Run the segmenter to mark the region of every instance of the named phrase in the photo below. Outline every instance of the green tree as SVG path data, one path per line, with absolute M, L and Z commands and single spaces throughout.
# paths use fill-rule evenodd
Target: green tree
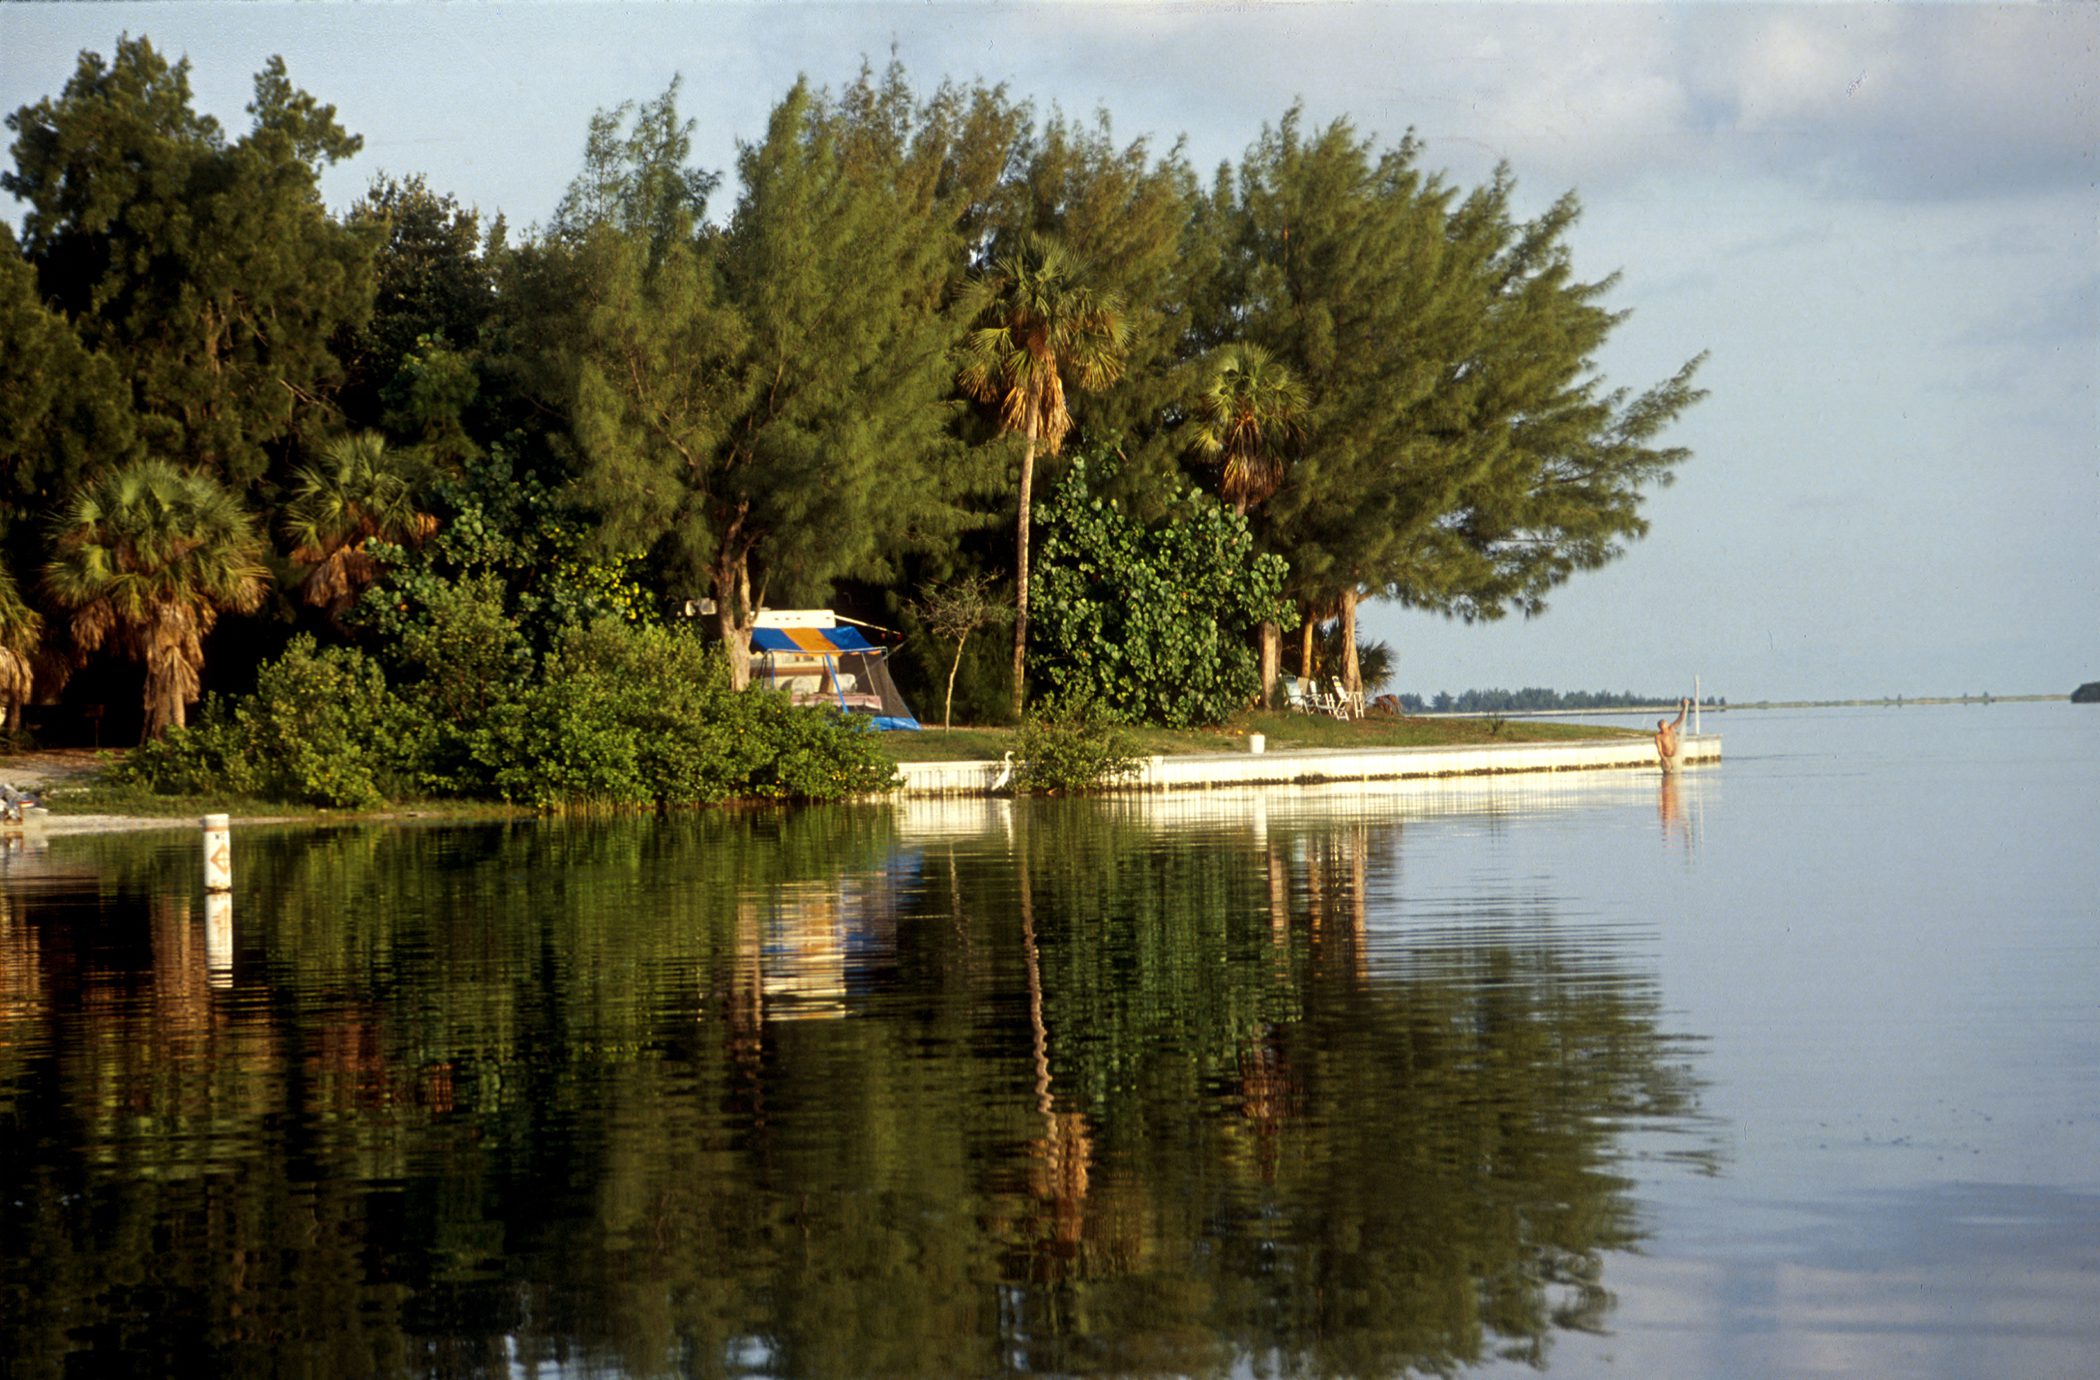
M 1613 283 L 1576 280 L 1563 239 L 1577 212 L 1571 196 L 1529 224 L 1513 217 L 1508 172 L 1462 199 L 1438 176 L 1423 174 L 1412 138 L 1380 151 L 1341 120 L 1307 136 L 1294 109 L 1252 148 L 1235 176 L 1221 176 L 1210 214 L 1230 229 L 1211 315 L 1282 358 L 1305 382 L 1315 419 L 1301 458 L 1259 516 L 1263 542 L 1292 561 L 1292 590 L 1306 615 L 1301 656 L 1310 663 L 1313 618 L 1340 617 L 1345 648 L 1354 648 L 1357 602 L 1375 594 L 1475 618 L 1542 610 L 1545 593 L 1576 570 L 1604 564 L 1645 528 L 1637 512 L 1644 488 L 1664 481 L 1686 452 L 1653 446 L 1654 438 L 1700 395 L 1689 383 L 1698 361 L 1638 397 L 1604 390 L 1594 354 L 1622 316 L 1599 305 Z M 1362 686 L 1354 655 L 1346 655 L 1342 675 L 1353 690 Z
M 953 503 L 960 460 L 943 422 L 948 331 L 940 306 L 958 247 L 955 225 L 963 203 L 946 199 L 948 149 L 895 73 L 878 85 L 871 76 L 835 100 L 798 84 L 774 110 L 763 140 L 739 148 L 740 199 L 724 231 L 698 228 L 690 202 L 678 215 L 660 208 L 700 185 L 683 168 L 685 126 L 674 117 L 675 88 L 635 117 L 647 145 L 598 146 L 569 200 L 564 244 L 584 292 L 573 400 L 581 498 L 599 513 L 608 541 L 651 548 L 678 594 L 710 595 L 736 687 L 748 682 L 750 629 L 766 599 L 820 599 L 842 575 L 884 576 L 899 545 L 945 538 L 965 517 Z
M 989 574 L 979 573 L 964 576 L 948 584 L 927 587 L 912 609 L 935 635 L 955 642 L 955 651 L 948 674 L 944 700 L 943 729 L 950 727 L 956 675 L 969 637 L 980 627 L 1003 620 L 1004 609 L 993 593 L 993 579 Z
M 1190 448 L 1208 462 L 1218 466 L 1218 494 L 1240 515 L 1273 494 L 1283 481 L 1289 447 L 1302 439 L 1310 405 L 1305 391 L 1292 374 L 1258 345 L 1240 343 L 1222 349 L 1213 359 L 1190 411 Z
M 1100 389 L 1121 375 L 1125 332 L 1120 301 L 1096 292 L 1086 283 L 1084 271 L 1054 242 L 1031 234 L 974 280 L 964 302 L 964 316 L 973 323 L 961 346 L 958 383 L 976 401 L 995 405 L 999 432 L 1023 438 L 1016 529 L 1016 601 L 1013 658 L 1013 709 L 1018 718 L 1024 701 L 1030 586 L 1029 556 L 1034 462 L 1038 449 L 1057 455 L 1072 424 L 1065 400 L 1067 375 L 1079 389 Z
M 1283 484 L 1288 454 L 1303 440 L 1310 407 L 1307 393 L 1290 371 L 1258 345 L 1241 342 L 1224 347 L 1211 358 L 1189 416 L 1190 449 L 1219 467 L 1218 492 L 1241 515 L 1270 496 Z M 1267 620 L 1261 625 L 1259 697 L 1266 705 L 1273 695 L 1280 659 L 1280 628 Z
M 432 189 L 420 174 L 405 179 L 378 177 L 346 219 L 379 238 L 373 265 L 375 297 L 370 322 L 348 333 L 342 407 L 357 426 L 386 425 L 456 449 L 465 438 L 465 414 L 476 399 L 480 336 L 497 308 L 497 269 L 505 250 L 506 228 L 500 214 L 484 234 L 479 213 Z
M 202 642 L 223 611 L 250 612 L 259 605 L 267 589 L 266 545 L 253 520 L 230 491 L 209 477 L 150 457 L 104 474 L 80 489 L 67 507 L 44 578 L 46 593 L 66 612 L 73 641 L 84 655 L 108 645 L 144 664 L 145 738 L 185 724 L 187 704 L 198 698 L 204 657 Z
M 21 240 L 45 303 L 72 323 L 85 347 L 111 360 L 129 396 L 142 439 L 153 454 L 210 471 L 239 488 L 263 475 L 277 445 L 325 412 L 324 397 L 341 372 L 329 342 L 370 313 L 372 237 L 331 220 L 317 187 L 323 166 L 355 154 L 361 142 L 337 125 L 333 109 L 291 86 L 282 59 L 272 58 L 255 80 L 249 133 L 230 141 L 216 120 L 193 109 L 186 61 L 170 65 L 145 38 L 124 38 L 109 59 L 85 51 L 63 92 L 12 113 L 14 168 L 0 176 L 0 188 L 25 202 Z
M 1143 516 L 1153 516 L 1179 486 L 1178 445 L 1168 433 L 1194 385 L 1197 348 L 1187 337 L 1188 301 L 1205 277 L 1209 262 L 1190 237 L 1191 219 L 1200 203 L 1196 179 L 1179 144 L 1158 155 L 1144 138 L 1119 144 L 1106 110 L 1085 122 L 1054 112 L 1016 150 L 1014 169 L 1001 191 L 998 227 L 983 261 L 990 264 L 1028 233 L 1049 239 L 1085 268 L 1085 282 L 1096 294 L 1119 303 L 1121 371 L 1105 386 L 1066 399 L 1081 433 L 1123 437 L 1123 459 L 1115 479 L 1117 497 L 1141 505 Z
M 0 341 L 7 342 L 0 352 L 0 511 L 0 537 L 19 559 L 28 560 L 40 536 L 35 523 L 94 466 L 119 462 L 135 452 L 135 428 L 117 373 L 109 358 L 85 347 L 67 319 L 42 301 L 33 267 L 22 255 L 9 226 L 0 221 Z
M 1690 451 L 1655 443 L 1683 412 L 1706 395 L 1693 384 L 1703 353 L 1646 390 L 1609 389 L 1596 371 L 1595 355 L 1628 313 L 1603 306 L 1619 277 L 1584 282 L 1575 277 L 1565 237 L 1580 216 L 1579 203 L 1571 192 L 1533 222 L 1516 221 L 1509 210 L 1515 183 L 1505 168 L 1461 205 L 1453 217 L 1453 238 L 1479 243 L 1483 326 L 1476 347 L 1457 362 L 1442 393 L 1458 430 L 1461 480 L 1439 521 L 1421 527 L 1378 591 L 1408 604 L 1471 619 L 1543 612 L 1547 594 L 1577 571 L 1602 567 L 1648 530 L 1640 511 L 1646 489 L 1667 486 Z

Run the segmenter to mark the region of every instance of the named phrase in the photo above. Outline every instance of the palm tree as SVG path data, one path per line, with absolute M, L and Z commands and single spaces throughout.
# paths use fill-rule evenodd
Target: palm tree
M 4 567 L 0 567 L 0 738 L 20 730 L 22 707 L 29 699 L 34 683 L 33 660 L 41 640 L 43 620 L 21 597 L 14 578 Z
M 207 475 L 185 471 L 159 459 L 144 459 L 107 472 L 81 487 L 71 500 L 57 538 L 55 559 L 45 568 L 44 588 L 56 604 L 69 611 L 72 639 L 83 654 L 110 645 L 145 664 L 145 738 L 185 724 L 186 705 L 198 697 L 203 659 L 202 641 L 222 611 L 252 612 L 267 590 L 266 545 L 254 521 L 233 494 Z
M 1302 439 L 1309 403 L 1306 391 L 1288 369 L 1257 344 L 1241 343 L 1225 347 L 1214 357 L 1208 376 L 1192 407 L 1192 449 L 1220 465 L 1219 493 L 1240 514 L 1269 497 L 1282 485 L 1287 448 Z
M 1017 718 L 1023 704 L 1033 469 L 1038 445 L 1049 454 L 1058 454 L 1072 423 L 1065 404 L 1065 378 L 1083 390 L 1096 391 L 1114 382 L 1122 371 L 1125 327 L 1118 299 L 1091 291 L 1081 280 L 1082 273 L 1060 246 L 1042 237 L 1027 235 L 1009 252 L 995 258 L 989 270 L 974 281 L 964 302 L 966 319 L 974 323 L 961 345 L 958 386 L 976 401 L 997 404 L 999 432 L 1024 437 L 1016 534 L 1016 608 L 1013 662 L 1013 703 Z
M 293 547 L 292 560 L 308 567 L 301 583 L 306 601 L 325 610 L 332 624 L 379 576 L 378 561 L 364 548 L 370 538 L 406 545 L 420 544 L 437 530 L 436 518 L 415 508 L 410 467 L 399 453 L 388 452 L 383 436 L 368 432 L 338 437 L 322 449 L 319 465 L 300 469 L 294 473 L 292 495 L 285 508 L 283 531 Z
M 1219 492 L 1238 514 L 1270 497 L 1282 485 L 1288 449 L 1303 439 L 1310 404 L 1307 392 L 1289 370 L 1258 345 L 1237 342 L 1218 352 L 1191 410 L 1192 449 L 1220 464 Z M 1260 672 L 1261 700 L 1265 706 L 1273 699 L 1280 666 L 1280 628 L 1266 621 L 1261 628 Z

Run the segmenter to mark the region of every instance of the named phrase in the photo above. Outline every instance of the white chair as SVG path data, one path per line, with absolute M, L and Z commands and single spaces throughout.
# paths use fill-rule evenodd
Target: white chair
M 1332 682 L 1334 690 L 1337 717 L 1361 719 L 1365 714 L 1364 701 L 1361 692 L 1350 692 L 1340 678 L 1335 678 Z

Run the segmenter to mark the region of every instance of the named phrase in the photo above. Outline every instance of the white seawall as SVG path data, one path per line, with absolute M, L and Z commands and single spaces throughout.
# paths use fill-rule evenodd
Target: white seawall
M 1389 780 L 1520 773 L 1616 770 L 1657 771 L 1656 751 L 1649 737 L 1631 737 L 1569 742 L 1368 749 L 1335 749 L 1156 756 L 1142 759 L 1139 771 L 1117 788 L 1132 791 L 1179 791 L 1241 786 Z M 900 795 L 992 795 L 1005 769 L 1000 761 L 911 762 L 900 765 Z M 1681 758 L 1688 766 L 1720 762 L 1720 735 L 1686 735 L 1682 740 Z

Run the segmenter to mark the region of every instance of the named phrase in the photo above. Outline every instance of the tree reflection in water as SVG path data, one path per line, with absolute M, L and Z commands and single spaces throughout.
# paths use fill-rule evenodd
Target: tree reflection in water
M 1485 923 L 1414 924 L 1400 898 L 1401 823 L 1362 812 L 1165 823 L 1139 802 L 1020 802 L 949 825 L 875 809 L 724 813 L 664 820 L 244 835 L 231 982 L 208 947 L 184 853 L 138 841 L 73 841 L 71 885 L 7 883 L 0 906 L 1 1315 L 18 1372 L 53 1376 L 84 1363 L 133 1372 L 500 1373 L 886 1374 L 1220 1372 L 1242 1362 L 1284 1373 L 1381 1375 L 1514 1354 L 1544 1364 L 1554 1329 L 1597 1327 L 1610 1309 L 1604 1261 L 1641 1234 L 1620 1143 L 1632 1128 L 1697 1123 L 1684 1046 L 1661 1031 L 1652 979 L 1534 905 Z

